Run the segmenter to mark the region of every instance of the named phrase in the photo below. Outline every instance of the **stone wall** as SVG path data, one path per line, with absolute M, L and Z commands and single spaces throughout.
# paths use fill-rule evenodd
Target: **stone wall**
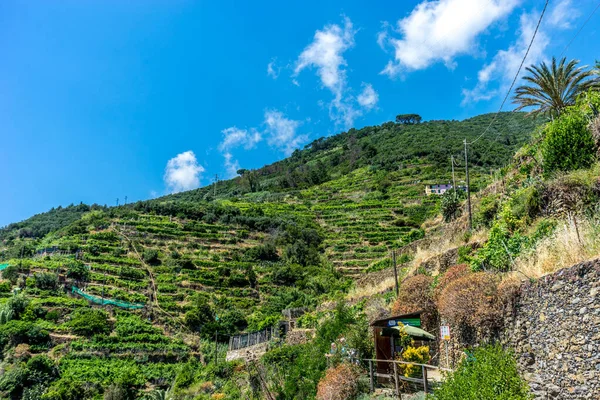
M 269 347 L 269 342 L 266 342 L 236 350 L 232 350 L 228 351 L 226 357 L 226 361 L 232 361 L 238 359 L 242 359 L 248 361 L 256 360 L 266 353 Z
M 512 314 L 507 317 L 504 338 L 505 343 L 514 349 L 522 374 L 528 382 L 536 399 L 600 399 L 600 296 L 600 259 L 576 265 L 522 286 Z
M 313 340 L 316 334 L 316 329 L 305 329 L 295 328 L 297 329 L 290 330 L 287 334 L 285 340 L 286 344 L 291 345 L 298 345 L 307 343 L 312 340 Z

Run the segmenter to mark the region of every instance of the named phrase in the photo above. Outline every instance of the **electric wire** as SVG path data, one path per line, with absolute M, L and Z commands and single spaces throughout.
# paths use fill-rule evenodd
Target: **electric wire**
M 521 70 L 524 64 L 532 46 L 536 37 L 543 18 L 548 6 L 549 0 L 546 0 L 544 6 L 532 37 L 527 49 L 518 69 L 508 90 L 501 104 L 499 109 L 490 123 L 482 133 L 475 139 L 471 142 L 466 144 L 471 145 L 475 143 L 482 137 L 487 133 L 490 128 L 497 119 L 505 104 L 519 76 Z

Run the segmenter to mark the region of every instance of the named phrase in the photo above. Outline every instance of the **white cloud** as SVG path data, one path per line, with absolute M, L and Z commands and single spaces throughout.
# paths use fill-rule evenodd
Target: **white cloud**
M 580 16 L 580 12 L 573 5 L 571 0 L 560 0 L 556 5 L 550 13 L 548 19 L 548 23 L 552 26 L 557 27 L 561 29 L 569 29 L 573 28 L 572 23 Z
M 244 129 L 240 129 L 234 126 L 234 127 L 227 128 L 222 131 L 223 139 L 219 145 L 219 149 L 221 152 L 229 150 L 233 148 L 242 146 L 246 149 L 252 149 L 259 142 L 262 140 L 261 134 L 256 130 L 252 128 L 250 130 Z
M 201 165 L 198 164 L 195 154 L 191 151 L 186 151 L 169 160 L 165 168 L 164 181 L 170 192 L 174 193 L 197 188 L 200 186 L 200 176 L 204 169 Z
M 508 90 L 513 79 L 525 54 L 535 30 L 540 13 L 535 11 L 531 13 L 524 13 L 520 18 L 520 27 L 518 36 L 515 42 L 510 45 L 508 49 L 498 51 L 490 63 L 486 64 L 478 73 L 478 81 L 475 87 L 471 90 L 463 89 L 463 105 L 484 100 L 488 100 L 495 96 Z M 524 66 L 536 64 L 545 58 L 545 51 L 550 42 L 548 35 L 543 29 L 540 29 L 537 34 L 526 60 Z M 521 71 L 521 76 L 524 72 L 524 67 Z
M 448 67 L 452 68 L 456 65 L 454 59 L 457 55 L 473 53 L 477 50 L 476 38 L 495 22 L 508 15 L 521 0 L 448 0 L 430 1 L 426 0 L 417 5 L 410 15 L 397 21 L 397 32 L 403 35 L 401 39 L 389 37 L 385 31 L 379 34 L 377 41 L 381 44 L 386 42 L 394 49 L 394 60 L 390 60 L 382 72 L 391 76 L 395 76 L 404 71 L 408 71 L 424 69 L 437 62 L 444 62 Z
M 230 151 L 234 148 L 241 147 L 247 150 L 254 148 L 262 139 L 262 135 L 255 128 L 245 129 L 241 129 L 234 126 L 234 127 L 227 128 L 222 131 L 223 139 L 218 148 L 223 155 L 224 159 L 224 165 L 229 178 L 235 177 L 237 175 L 237 171 L 240 167 L 238 161 L 234 159 Z
M 383 30 L 378 33 L 377 36 L 377 44 L 384 50 L 385 50 L 386 44 L 389 36 L 388 33 L 389 28 L 389 24 L 387 21 L 382 23 L 382 26 Z
M 222 131 L 223 139 L 218 148 L 224 158 L 224 166 L 228 177 L 235 177 L 240 168 L 240 164 L 232 155 L 231 150 L 238 147 L 242 147 L 248 151 L 254 147 L 265 138 L 270 146 L 289 155 L 297 148 L 308 141 L 308 135 L 296 133 L 302 122 L 287 118 L 281 111 L 275 110 L 267 110 L 264 114 L 264 120 L 265 130 L 261 133 L 256 128 L 242 129 L 235 127 L 226 128 Z
M 315 67 L 323 85 L 332 91 L 336 96 L 340 96 L 346 85 L 346 72 L 342 67 L 347 65 L 343 53 L 354 45 L 354 31 L 352 23 L 349 18 L 344 18 L 344 28 L 334 24 L 325 26 L 324 30 L 317 30 L 314 36 L 313 42 L 305 48 L 298 58 L 293 75 L 297 75 L 304 69 L 308 67 Z
M 272 61 L 268 63 L 267 68 L 267 75 L 273 78 L 273 79 L 277 79 L 279 76 L 281 68 L 276 65 L 276 61 L 274 58 Z
M 239 162 L 236 160 L 234 160 L 232 154 L 228 152 L 227 152 L 223 155 L 225 159 L 224 164 L 227 173 L 227 177 L 230 178 L 237 176 L 237 172 L 240 168 Z
M 354 46 L 354 36 L 356 32 L 350 19 L 345 17 L 343 26 L 333 24 L 325 26 L 322 30 L 317 30 L 311 43 L 300 54 L 296 63 L 292 81 L 295 85 L 299 85 L 296 78 L 302 70 L 311 67 L 316 68 L 316 72 L 323 86 L 332 92 L 333 98 L 329 105 L 329 117 L 338 124 L 342 124 L 347 128 L 353 125 L 355 119 L 362 114 L 362 110 L 356 108 L 355 99 L 349 95 L 349 88 L 347 82 L 347 72 L 345 68 L 348 64 L 343 55 L 346 51 Z
M 369 110 L 376 106 L 379 99 L 378 93 L 374 90 L 371 84 L 363 83 L 363 89 L 362 93 L 358 95 L 357 100 L 360 105 L 368 110 Z
M 300 121 L 292 120 L 285 117 L 283 113 L 277 110 L 266 110 L 264 117 L 264 122 L 266 126 L 267 142 L 272 146 L 282 151 L 287 155 L 289 155 L 302 144 L 308 140 L 308 135 L 298 135 L 297 130 L 300 125 Z

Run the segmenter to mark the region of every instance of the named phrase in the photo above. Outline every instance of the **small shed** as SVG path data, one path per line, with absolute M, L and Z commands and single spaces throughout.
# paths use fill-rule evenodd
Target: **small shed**
M 377 360 L 377 372 L 381 374 L 387 374 L 392 364 L 385 361 L 388 360 L 394 360 L 398 354 L 402 351 L 397 340 L 399 337 L 399 327 L 405 326 L 406 333 L 410 335 L 415 341 L 426 341 L 435 340 L 435 337 L 421 328 L 421 316 L 422 312 L 416 312 L 414 313 L 399 315 L 373 321 L 371 325 L 373 329 L 375 349 L 375 357 Z

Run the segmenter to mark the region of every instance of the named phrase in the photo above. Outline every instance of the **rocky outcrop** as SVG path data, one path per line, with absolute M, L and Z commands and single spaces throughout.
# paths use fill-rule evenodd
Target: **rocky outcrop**
M 512 315 L 507 316 L 506 330 L 504 334 L 505 343 L 514 349 L 522 374 L 528 382 L 536 399 L 600 399 L 600 260 L 593 260 L 576 265 L 522 286 Z

